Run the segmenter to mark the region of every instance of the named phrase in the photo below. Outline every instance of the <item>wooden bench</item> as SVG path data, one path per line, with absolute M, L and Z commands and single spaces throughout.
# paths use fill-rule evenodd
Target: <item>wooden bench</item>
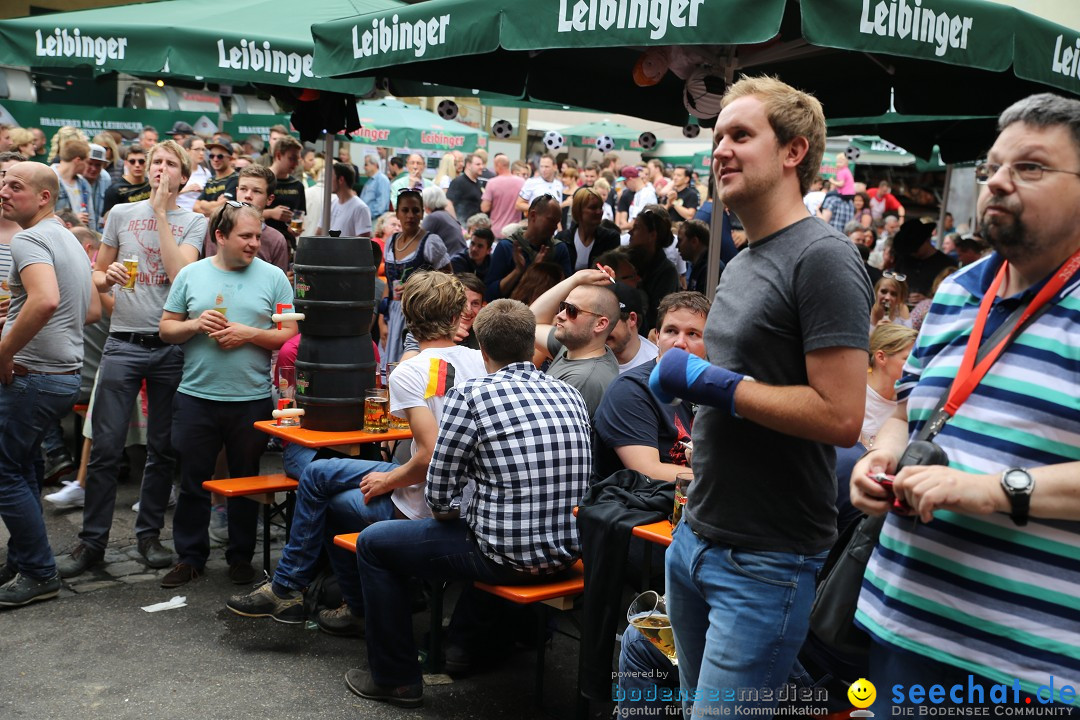
M 263 503 L 263 568 L 265 573 L 270 574 L 270 542 L 271 522 L 276 516 L 281 516 L 284 523 L 287 542 L 291 523 L 292 514 L 295 503 L 295 491 L 298 486 L 297 481 L 282 474 L 211 480 L 203 482 L 203 488 L 228 498 L 243 497 Z M 286 492 L 286 500 L 281 503 L 276 502 L 275 493 Z

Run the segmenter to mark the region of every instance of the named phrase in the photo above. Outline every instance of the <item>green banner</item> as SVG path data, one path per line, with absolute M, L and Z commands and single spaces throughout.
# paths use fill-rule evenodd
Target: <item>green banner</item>
M 175 121 L 182 120 L 202 130 L 209 127 L 207 123 L 216 129 L 217 118 L 196 112 L 183 112 L 53 104 L 43 104 L 6 100 L 0 100 L 0 123 L 13 123 L 23 127 L 40 127 L 50 139 L 60 126 L 72 126 L 81 129 L 90 137 L 107 130 L 118 130 L 128 137 L 136 136 L 146 124 L 157 128 L 162 135 Z
M 1013 61 L 1013 22 L 1016 14 L 1012 8 L 981 0 L 807 0 L 801 3 L 803 37 L 811 45 L 925 59 L 995 71 L 1005 71 Z
M 1017 13 L 1025 20 L 1016 24 L 1016 40 L 1018 47 L 1023 47 L 1028 51 L 1016 54 L 1014 69 L 1015 74 L 1019 77 L 1053 86 L 1080 95 L 1080 32 L 1046 21 L 1038 20 L 1023 13 Z
M 282 125 L 291 130 L 291 116 L 286 114 L 276 115 L 260 115 L 238 114 L 223 123 L 224 130 L 232 136 L 234 140 L 241 141 L 249 135 L 256 135 L 268 142 L 270 129 L 273 125 Z

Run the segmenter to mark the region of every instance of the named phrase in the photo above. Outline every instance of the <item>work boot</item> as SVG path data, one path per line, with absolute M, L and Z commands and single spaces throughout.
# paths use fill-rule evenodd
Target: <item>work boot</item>
M 82 574 L 87 570 L 104 561 L 104 551 L 94 549 L 81 542 L 66 556 L 57 560 L 57 567 L 60 577 L 65 579 L 75 577 Z

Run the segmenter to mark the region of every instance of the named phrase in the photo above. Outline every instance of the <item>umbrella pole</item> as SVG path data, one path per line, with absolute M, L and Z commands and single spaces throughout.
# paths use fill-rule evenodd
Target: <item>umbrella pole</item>
M 324 136 L 325 147 L 324 148 L 325 161 L 324 168 L 324 194 L 322 212 L 322 218 L 320 226 L 323 230 L 324 234 L 329 234 L 331 210 L 331 197 L 333 193 L 334 185 L 333 158 L 334 138 L 332 133 L 326 132 Z
M 944 236 L 939 230 L 944 227 L 944 217 L 948 209 L 947 207 L 952 179 L 953 168 L 953 164 L 948 164 L 946 168 L 943 192 L 939 213 L 938 227 L 939 231 L 938 243 L 937 243 L 939 250 L 944 240 Z

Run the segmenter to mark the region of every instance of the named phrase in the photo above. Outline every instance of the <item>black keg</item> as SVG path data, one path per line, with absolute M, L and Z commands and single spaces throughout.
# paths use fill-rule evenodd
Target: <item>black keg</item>
M 375 305 L 374 290 L 375 271 L 371 242 L 368 238 L 346 237 L 301 237 L 298 241 L 294 264 L 295 311 L 305 314 L 306 319 L 298 324 L 302 335 L 354 336 L 369 333 Z
M 364 391 L 375 386 L 376 364 L 371 334 L 348 337 L 324 337 L 304 334 L 301 338 L 296 361 L 296 399 L 298 407 L 305 410 L 301 425 L 309 429 L 323 431 L 343 431 L 360 429 L 363 424 Z

